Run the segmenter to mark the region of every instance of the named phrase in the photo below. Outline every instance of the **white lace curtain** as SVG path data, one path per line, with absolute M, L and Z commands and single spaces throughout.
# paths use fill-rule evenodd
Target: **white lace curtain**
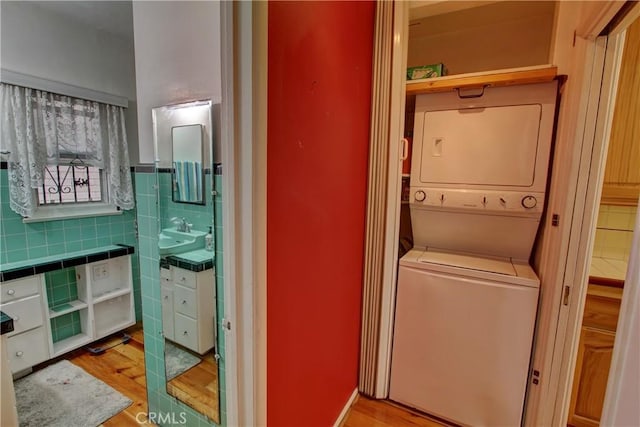
M 124 116 L 124 108 L 50 93 L 33 89 L 1 83 L 0 88 L 0 134 L 3 150 L 8 151 L 8 171 L 11 209 L 24 217 L 32 216 L 38 204 L 34 190 L 42 187 L 46 165 L 57 165 L 62 157 L 77 156 L 84 164 L 103 169 L 107 177 L 110 202 L 122 209 L 133 209 L 134 202 Z

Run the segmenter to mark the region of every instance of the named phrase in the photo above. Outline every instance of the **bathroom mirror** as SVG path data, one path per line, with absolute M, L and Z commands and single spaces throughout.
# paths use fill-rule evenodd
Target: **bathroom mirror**
M 203 130 L 201 124 L 192 124 L 172 127 L 171 131 L 172 153 L 172 196 L 174 202 L 204 204 L 204 194 L 203 189 L 204 179 L 202 134 Z
M 218 348 L 218 327 L 220 323 L 216 307 L 217 285 L 215 270 L 215 257 L 214 176 L 212 172 L 212 105 L 209 100 L 190 103 L 153 108 L 154 138 L 155 142 L 159 229 L 158 248 L 160 256 L 160 296 L 162 304 L 162 332 L 164 339 L 164 367 L 166 392 L 216 423 L 220 423 Z

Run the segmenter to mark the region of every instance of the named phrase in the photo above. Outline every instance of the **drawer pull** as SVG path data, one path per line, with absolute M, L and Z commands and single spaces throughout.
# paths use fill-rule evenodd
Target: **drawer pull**
M 17 357 L 22 357 L 23 355 L 23 351 L 17 351 L 16 354 Z
M 187 302 L 188 301 L 184 300 L 183 299 L 182 304 L 186 304 Z
M 166 300 L 168 300 L 168 295 L 165 295 L 164 298 Z
M 183 335 L 188 335 L 188 333 L 189 332 L 185 331 L 184 330 Z
M 15 321 L 19 321 L 20 317 L 18 316 L 13 316 L 13 320 Z
M 15 294 L 15 290 L 13 289 L 9 289 L 8 291 L 7 289 L 7 294 L 9 295 L 13 295 Z
M 180 280 L 184 282 L 185 280 L 186 282 L 186 277 L 182 277 Z

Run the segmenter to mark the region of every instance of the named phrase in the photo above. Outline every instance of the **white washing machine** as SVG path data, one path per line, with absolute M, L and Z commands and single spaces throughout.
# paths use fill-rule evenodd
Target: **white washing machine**
M 459 424 L 475 426 L 520 426 L 522 419 L 539 293 L 539 281 L 528 262 L 543 211 L 557 87 L 555 83 L 487 89 L 481 97 L 461 98 L 454 93 L 417 96 L 416 103 L 410 205 L 415 247 L 400 260 L 398 277 L 389 397 L 393 400 Z
M 526 388 L 540 282 L 529 265 L 502 258 L 472 256 L 426 249 L 411 251 L 402 257 L 397 295 L 390 392 L 390 399 L 462 425 L 485 426 L 519 426 Z

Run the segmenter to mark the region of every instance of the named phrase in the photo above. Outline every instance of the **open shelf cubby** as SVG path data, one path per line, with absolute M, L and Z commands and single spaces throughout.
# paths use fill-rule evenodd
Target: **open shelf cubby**
M 135 324 L 132 284 L 131 259 L 130 255 L 102 260 L 54 271 L 46 274 L 45 291 L 48 306 L 46 312 L 48 317 L 50 330 L 50 349 L 52 358 L 83 346 L 91 342 Z
M 90 326 L 88 307 L 72 311 L 66 313 L 50 319 L 52 333 L 53 357 L 57 356 L 79 347 L 92 341 L 93 337 Z

